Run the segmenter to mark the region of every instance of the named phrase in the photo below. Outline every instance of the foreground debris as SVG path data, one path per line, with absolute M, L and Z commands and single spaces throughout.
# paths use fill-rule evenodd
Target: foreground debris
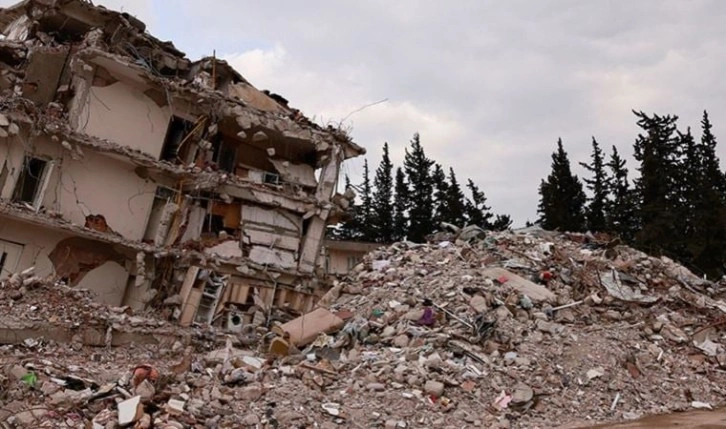
M 429 244 L 398 243 L 369 254 L 350 276 L 320 301 L 323 306 L 297 320 L 265 328 L 262 324 L 246 334 L 227 335 L 211 328 L 195 331 L 83 300 L 84 292 L 26 281 L 26 286 L 6 282 L 2 290 L 2 313 L 17 320 L 52 320 L 69 328 L 114 321 L 118 332 L 137 324 L 139 335 L 166 331 L 172 343 L 127 343 L 120 347 L 90 347 L 81 341 L 59 342 L 51 338 L 17 341 L 0 349 L 2 395 L 0 399 L 0 422 L 11 427 L 117 427 L 128 422 L 129 427 L 199 428 L 274 427 L 517 427 L 526 428 L 575 427 L 678 410 L 719 406 L 723 403 L 726 357 L 721 340 L 726 305 L 720 298 L 724 284 L 706 282 L 666 258 L 652 258 L 635 250 L 586 235 L 558 234 L 530 228 L 513 233 L 494 233 L 470 242 L 452 240 Z

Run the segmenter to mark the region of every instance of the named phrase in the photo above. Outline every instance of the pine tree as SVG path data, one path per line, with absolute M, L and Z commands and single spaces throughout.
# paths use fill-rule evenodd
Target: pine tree
M 436 163 L 433 168 L 431 176 L 434 191 L 433 198 L 434 209 L 433 210 L 433 225 L 434 229 L 439 228 L 442 222 L 449 222 L 451 217 L 449 212 L 448 201 L 448 196 L 449 188 L 444 171 L 440 164 Z
M 640 228 L 636 236 L 636 245 L 651 254 L 678 254 L 682 250 L 678 248 L 679 232 L 675 225 L 681 208 L 680 203 L 679 141 L 676 132 L 677 116 L 660 116 L 655 114 L 651 117 L 641 112 L 633 112 L 638 119 L 637 124 L 645 133 L 639 134 L 634 145 L 634 157 L 640 164 L 639 168 L 640 176 L 636 181 L 636 188 L 639 201 L 639 216 Z
M 701 123 L 702 127 L 702 135 L 701 142 L 698 148 L 703 165 L 702 167 L 704 171 L 705 180 L 720 194 L 726 199 L 726 174 L 720 171 L 720 161 L 717 156 L 716 151 L 717 142 L 715 137 L 712 132 L 712 127 L 708 114 L 705 110 L 703 116 Z
M 406 149 L 404 160 L 404 168 L 410 187 L 409 200 L 410 204 L 408 212 L 409 224 L 407 238 L 414 242 L 423 242 L 426 236 L 433 232 L 434 228 L 433 217 L 433 182 L 431 176 L 431 168 L 434 162 L 426 156 L 417 132 L 411 142 L 411 150 Z
M 361 233 L 360 241 L 373 241 L 375 233 L 374 230 L 374 222 L 373 201 L 369 167 L 367 159 L 365 159 L 364 164 L 363 177 L 363 181 L 360 187 L 361 189 L 361 204 L 359 212 L 359 222 Z
M 712 127 L 707 112 L 704 111 L 702 122 L 702 135 L 700 143 L 695 149 L 699 170 L 693 186 L 693 198 L 691 202 L 693 206 L 692 231 L 688 246 L 693 258 L 691 263 L 713 278 L 718 278 L 724 274 L 724 264 L 726 260 L 726 200 L 724 176 L 720 169 L 720 162 L 716 154 L 717 141 L 712 132 Z
M 472 197 L 466 200 L 465 205 L 466 223 L 469 225 L 475 225 L 486 229 L 490 226 L 490 221 L 493 215 L 490 211 L 490 207 L 486 206 L 486 196 L 471 179 L 468 179 L 467 186 Z
M 680 158 L 679 163 L 681 167 L 678 172 L 676 205 L 677 203 L 676 220 L 674 227 L 678 237 L 678 243 L 677 248 L 681 249 L 681 258 L 685 261 L 692 261 L 692 254 L 688 249 L 688 243 L 693 240 L 695 219 L 698 202 L 701 198 L 702 187 L 703 165 L 699 149 L 689 126 L 686 133 L 677 132 L 678 149 Z
M 593 150 L 590 164 L 580 162 L 581 166 L 591 173 L 591 178 L 587 178 L 583 179 L 587 188 L 591 194 L 586 210 L 587 227 L 590 232 L 604 232 L 606 229 L 606 223 L 604 210 L 608 197 L 608 187 L 606 174 L 604 168 L 604 160 L 603 153 L 594 137 L 593 136 L 592 141 Z
M 495 220 L 489 225 L 488 229 L 495 231 L 504 231 L 510 228 L 512 223 L 512 218 L 508 215 L 496 215 Z
M 581 183 L 577 176 L 572 174 L 568 157 L 563 147 L 561 139 L 558 138 L 557 149 L 552 155 L 552 171 L 546 180 L 542 180 L 539 190 L 540 198 L 538 209 L 540 216 L 539 221 L 543 228 L 550 230 L 573 231 L 582 231 L 585 226 L 584 206 L 586 199 Z
M 606 165 L 609 171 L 607 182 L 608 186 L 608 192 L 611 196 L 610 200 L 606 202 L 604 209 L 606 222 L 607 226 L 606 231 L 612 233 L 618 234 L 624 241 L 629 242 L 633 240 L 636 230 L 637 225 L 636 220 L 636 198 L 634 192 L 630 187 L 625 159 L 621 158 L 615 146 L 613 146 L 610 158 Z
M 393 241 L 394 237 L 394 225 L 393 221 L 394 211 L 392 199 L 393 199 L 393 181 L 392 172 L 393 166 L 390 160 L 388 142 L 383 145 L 383 153 L 381 161 L 376 171 L 374 182 L 374 191 L 372 200 L 374 241 L 381 243 L 388 243 Z
M 453 168 L 449 168 L 449 181 L 446 199 L 447 211 L 448 217 L 446 221 L 451 224 L 461 227 L 466 223 L 465 210 L 466 212 L 465 200 L 465 196 L 456 178 Z
M 395 196 L 393 207 L 393 241 L 400 241 L 407 238 L 408 225 L 407 214 L 406 215 L 409 203 L 409 191 L 406 182 L 403 170 L 399 166 L 396 170 L 394 190 Z

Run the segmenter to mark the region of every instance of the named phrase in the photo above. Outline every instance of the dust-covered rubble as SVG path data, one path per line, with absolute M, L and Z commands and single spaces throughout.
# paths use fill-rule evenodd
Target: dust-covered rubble
M 316 428 L 350 427 L 367 428 L 493 427 L 530 428 L 578 427 L 670 411 L 720 406 L 724 395 L 726 355 L 722 342 L 726 305 L 720 298 L 724 284 L 705 281 L 669 259 L 652 257 L 604 238 L 581 234 L 559 234 L 533 228 L 513 232 L 478 234 L 467 241 L 450 234 L 430 244 L 397 243 L 372 253 L 320 301 L 316 311 L 283 325 L 253 327 L 254 342 L 216 332 L 196 333 L 161 322 L 143 324 L 138 333 L 164 330 L 181 333 L 172 343 L 108 345 L 98 347 L 46 338 L 17 342 L 0 348 L 0 423 L 6 427 L 114 428 L 119 427 L 206 428 Z M 25 320 L 35 313 L 69 323 L 69 329 L 87 323 L 84 314 L 100 314 L 120 328 L 148 318 L 114 310 L 79 299 L 77 312 L 71 300 L 52 300 L 53 293 L 69 297 L 83 292 L 7 282 L 2 289 L 3 314 Z M 38 289 L 49 293 L 44 303 L 35 300 Z

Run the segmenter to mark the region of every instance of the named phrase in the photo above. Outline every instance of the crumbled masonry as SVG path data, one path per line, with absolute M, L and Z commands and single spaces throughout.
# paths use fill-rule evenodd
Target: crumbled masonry
M 0 110 L 0 279 L 33 267 L 37 276 L 88 290 L 102 303 L 116 307 L 128 306 L 138 311 L 153 308 L 183 326 L 215 324 L 237 329 L 258 319 L 269 325 L 278 311 L 292 318 L 308 312 L 332 284 L 334 276 L 325 269 L 332 252 L 323 247 L 326 227 L 345 217 L 354 193 L 337 193 L 339 172 L 343 161 L 365 153 L 343 130 L 314 124 L 279 95 L 256 89 L 226 62 L 211 56 L 193 62 L 170 43 L 155 39 L 137 18 L 80 0 L 26 0 L 0 11 Z
M 428 244 L 325 243 L 325 228 L 345 218 L 355 193 L 338 193 L 339 170 L 346 160 L 366 153 L 343 130 L 315 125 L 280 95 L 256 89 L 224 61 L 211 56 L 193 62 L 171 44 L 152 37 L 138 19 L 82 0 L 24 0 L 0 11 L 0 141 L 0 428 L 211 428 L 577 428 L 671 411 L 715 408 L 724 404 L 726 365 L 723 330 L 726 325 L 725 282 L 707 282 L 671 260 L 651 257 L 603 236 L 549 232 L 534 228 L 493 234 L 474 225 L 433 235 Z
M 351 427 L 418 428 L 578 428 L 672 411 L 723 406 L 726 354 L 722 341 L 726 307 L 723 297 L 726 284 L 704 281 L 670 259 L 651 257 L 602 236 L 557 233 L 532 228 L 511 232 L 464 235 L 440 234 L 432 244 L 397 243 L 374 251 L 320 299 L 318 307 L 300 318 L 265 327 L 264 320 L 236 333 L 205 325 L 184 328 L 159 317 L 95 303 L 91 292 L 55 285 L 30 270 L 7 279 L 0 290 L 0 326 L 34 329 L 33 334 L 12 338 L 2 331 L 0 353 L 0 423 L 8 427 L 117 428 L 122 420 L 130 427 L 193 428 Z

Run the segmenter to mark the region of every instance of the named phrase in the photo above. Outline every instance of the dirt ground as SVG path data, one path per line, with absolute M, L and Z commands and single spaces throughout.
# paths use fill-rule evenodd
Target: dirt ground
M 618 424 L 609 424 L 596 426 L 593 428 L 622 429 L 657 429 L 680 428 L 703 429 L 722 429 L 726 428 L 726 410 L 721 409 L 713 411 L 705 411 L 678 413 L 656 416 L 651 416 L 634 421 Z

